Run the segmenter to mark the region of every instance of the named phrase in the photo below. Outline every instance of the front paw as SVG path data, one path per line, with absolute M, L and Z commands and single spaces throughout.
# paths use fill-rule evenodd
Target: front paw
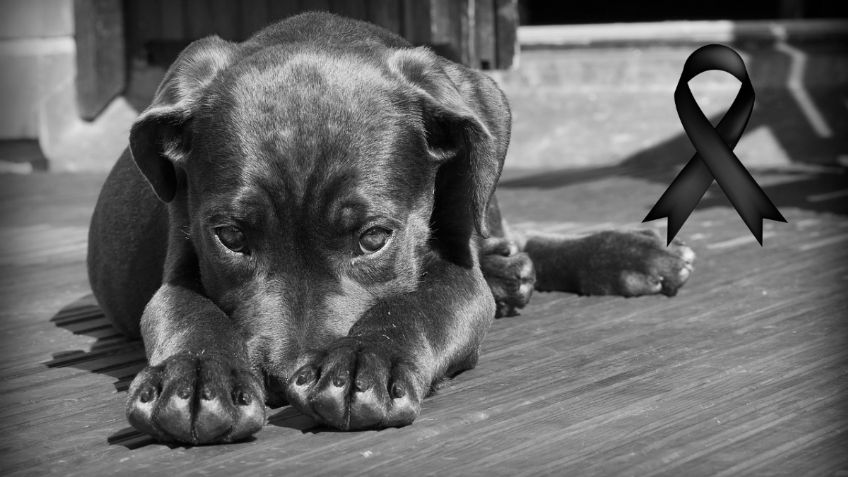
M 662 293 L 673 297 L 689 278 L 694 268 L 695 253 L 681 241 L 675 240 L 668 246 L 655 230 L 638 230 L 636 231 L 616 231 L 602 232 L 588 238 L 590 246 L 586 253 L 588 262 L 579 272 L 580 289 L 581 293 L 591 295 L 614 294 L 626 296 L 636 296 Z
M 260 430 L 265 422 L 264 393 L 260 380 L 244 365 L 237 365 L 220 356 L 202 356 L 176 355 L 155 366 L 148 366 L 137 375 L 129 388 L 127 406 L 127 417 L 132 426 L 163 441 L 190 444 L 203 444 L 229 442 L 245 438 Z
M 288 401 L 302 412 L 319 422 L 341 430 L 350 430 L 404 426 L 411 423 L 418 415 L 425 390 L 429 384 L 392 344 L 382 342 L 388 338 L 349 337 L 337 341 L 326 351 L 309 353 L 300 359 L 302 364 L 289 381 L 287 391 Z
M 528 303 L 533 291 L 536 278 L 533 262 L 527 254 L 519 251 L 518 246 L 513 242 L 503 238 L 490 238 L 484 240 L 481 245 L 480 256 L 480 267 L 494 297 L 496 304 L 496 317 L 513 316 Z

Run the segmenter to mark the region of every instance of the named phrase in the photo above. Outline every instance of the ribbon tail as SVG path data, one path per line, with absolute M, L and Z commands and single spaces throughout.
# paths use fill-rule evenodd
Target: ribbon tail
M 682 227 L 685 222 L 696 207 L 714 179 L 697 152 L 684 167 L 643 220 L 642 223 L 667 217 L 667 247 L 671 243 Z
M 761 246 L 763 245 L 763 220 L 768 219 L 780 222 L 788 222 L 764 192 L 748 173 L 750 179 L 750 183 L 745 185 L 748 189 L 743 189 L 744 192 L 738 190 L 731 194 L 726 194 L 744 222 Z

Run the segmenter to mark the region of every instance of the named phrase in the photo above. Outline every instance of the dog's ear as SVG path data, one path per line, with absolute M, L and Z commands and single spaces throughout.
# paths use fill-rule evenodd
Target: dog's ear
M 474 97 L 473 101 L 484 103 L 493 98 L 504 101 L 500 91 L 480 74 L 441 59 L 424 47 L 393 51 L 388 63 L 391 70 L 412 86 L 419 99 L 427 146 L 432 160 L 440 164 L 436 178 L 433 223 L 439 239 L 454 242 L 468 241 L 474 227 L 482 236 L 487 236 L 487 208 L 502 168 L 505 144 L 498 144 L 495 134 L 503 131 L 492 131 L 477 111 L 493 111 L 499 108 L 491 104 L 470 104 L 462 92 Z
M 187 47 L 168 70 L 158 88 L 152 104 L 140 115 L 131 128 L 130 137 L 130 150 L 135 163 L 162 201 L 169 202 L 174 198 L 178 185 L 177 166 L 187 155 L 191 146 L 187 127 L 190 122 L 205 87 L 224 69 L 231 63 L 237 45 L 213 36 L 196 41 Z

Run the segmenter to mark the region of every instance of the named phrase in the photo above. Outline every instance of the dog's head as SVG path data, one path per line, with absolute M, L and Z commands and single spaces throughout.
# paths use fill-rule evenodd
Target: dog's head
M 184 235 L 196 262 L 202 292 L 227 313 L 246 335 L 251 359 L 272 373 L 288 377 L 297 355 L 309 346 L 319 346 L 347 333 L 352 324 L 376 302 L 392 295 L 415 291 L 428 260 L 436 255 L 466 267 L 476 266 L 474 236 L 486 232 L 486 209 L 502 166 L 495 135 L 464 98 L 475 95 L 473 90 L 462 91 L 444 61 L 423 48 L 360 53 L 279 46 L 261 49 L 210 38 L 193 43 L 169 70 L 153 102 L 132 128 L 130 146 L 136 164 L 161 200 L 170 203 L 172 227 Z

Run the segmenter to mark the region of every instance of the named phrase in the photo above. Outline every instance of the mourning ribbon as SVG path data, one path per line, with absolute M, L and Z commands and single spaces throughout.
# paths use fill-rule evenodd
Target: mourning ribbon
M 715 180 L 759 243 L 762 245 L 762 219 L 766 218 L 783 222 L 787 222 L 733 152 L 748 123 L 754 104 L 755 94 L 742 58 L 732 49 L 723 45 L 711 44 L 702 47 L 692 53 L 686 61 L 674 95 L 675 104 L 684 130 L 697 151 L 676 177 L 642 222 L 654 220 L 664 217 L 668 218 L 667 241 L 669 245 L 711 184 Z M 736 77 L 741 83 L 740 90 L 730 107 L 716 127 L 712 126 L 696 102 L 687 83 L 697 75 L 708 70 L 724 71 Z

